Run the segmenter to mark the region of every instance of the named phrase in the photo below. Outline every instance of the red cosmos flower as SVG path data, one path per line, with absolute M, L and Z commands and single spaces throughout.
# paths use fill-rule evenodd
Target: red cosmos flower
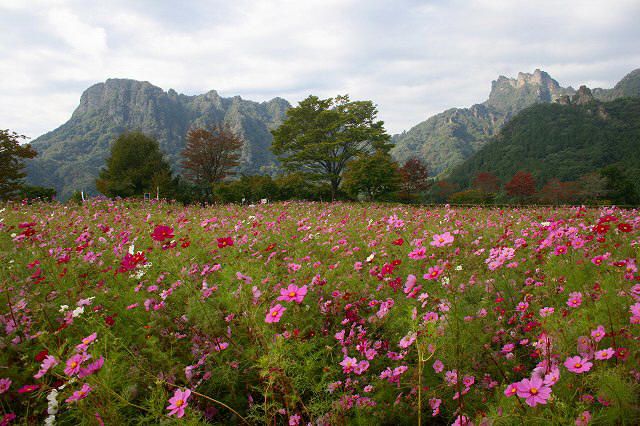
M 604 225 L 606 224 L 599 223 L 593 227 L 592 231 L 598 234 L 605 234 L 609 231 L 610 227 L 609 225 Z
M 266 251 L 271 251 L 274 247 L 275 249 L 276 244 L 277 243 L 273 243 L 269 245 L 265 250 Z
M 232 246 L 234 245 L 233 240 L 231 237 L 222 237 L 224 238 L 219 238 L 217 239 L 218 247 L 222 249 L 223 248 L 228 246 Z
M 42 362 L 48 354 L 48 350 L 44 350 L 35 355 L 34 359 L 38 362 Z
M 172 238 L 174 237 L 173 232 L 173 228 L 167 226 L 159 225 L 154 230 L 151 234 L 152 239 L 156 241 L 164 241 L 165 239 Z
M 104 320 L 107 326 L 108 325 L 110 327 L 114 325 L 115 323 L 115 319 L 114 321 L 113 316 L 107 316 Z
M 624 233 L 631 232 L 633 228 L 630 224 L 626 223 L 621 223 L 617 225 L 618 230 L 621 232 L 626 232 Z
M 405 241 L 401 238 L 397 238 L 399 239 L 392 241 L 392 244 L 398 246 L 402 246 L 404 242 Z

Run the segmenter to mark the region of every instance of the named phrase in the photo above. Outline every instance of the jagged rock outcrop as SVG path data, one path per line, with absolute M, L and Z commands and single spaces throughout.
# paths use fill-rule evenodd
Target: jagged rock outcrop
M 278 126 L 284 119 L 290 105 L 286 100 L 279 98 L 260 103 L 244 100 L 237 96 L 232 98 L 222 98 L 213 90 L 202 95 L 188 96 L 170 90 L 166 92 L 148 82 L 125 79 L 110 79 L 105 82 L 92 85 L 82 94 L 78 106 L 67 123 L 33 141 L 32 145 L 40 155 L 27 162 L 28 180 L 30 184 L 56 188 L 59 198 L 67 198 L 75 189 L 95 194 L 95 179 L 109 154 L 111 143 L 124 131 L 141 131 L 156 138 L 175 171 L 179 170 L 180 154 L 185 145 L 185 135 L 189 129 L 220 123 L 227 125 L 245 140 L 239 171 L 247 174 L 272 173 L 277 169 L 277 162 L 270 149 L 272 137 L 269 130 Z
M 392 139 L 395 145 L 391 152 L 395 159 L 401 163 L 412 157 L 416 156 L 426 162 L 431 174 L 439 174 L 454 167 L 471 156 L 493 136 L 518 112 L 534 104 L 555 102 L 563 105 L 576 104 L 581 105 L 594 99 L 611 100 L 626 96 L 640 96 L 640 68 L 626 75 L 613 89 L 594 89 L 592 93 L 584 85 L 577 92 L 571 87 L 563 87 L 546 72 L 537 69 L 532 73 L 519 73 L 515 79 L 501 76 L 491 84 L 491 91 L 486 101 L 468 108 L 453 108 L 431 117 L 399 135 L 394 135 Z M 606 111 L 595 111 L 600 117 L 607 118 Z

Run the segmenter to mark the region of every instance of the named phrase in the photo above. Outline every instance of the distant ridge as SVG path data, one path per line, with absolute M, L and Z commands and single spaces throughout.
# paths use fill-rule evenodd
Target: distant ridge
M 185 135 L 189 129 L 223 122 L 245 139 L 240 168 L 240 172 L 250 174 L 275 172 L 277 165 L 275 158 L 270 151 L 271 137 L 269 130 L 278 126 L 283 120 L 290 105 L 285 99 L 277 98 L 261 103 L 245 100 L 239 97 L 223 98 L 214 90 L 201 95 L 191 96 L 180 94 L 171 89 L 166 92 L 148 82 L 125 79 L 109 79 L 90 87 L 81 95 L 79 104 L 72 116 L 65 124 L 33 141 L 32 145 L 40 155 L 27 163 L 28 180 L 30 184 L 56 188 L 59 198 L 66 199 L 75 189 L 95 194 L 95 179 L 109 154 L 111 144 L 122 132 L 138 130 L 157 138 L 170 163 L 175 170 L 179 168 L 180 154 L 185 145 Z
M 519 73 L 515 79 L 502 76 L 492 82 L 489 98 L 485 102 L 466 108 L 453 108 L 437 114 L 418 124 L 408 131 L 393 136 L 394 147 L 391 152 L 395 159 L 401 164 L 412 156 L 418 156 L 426 162 L 431 174 L 439 174 L 450 170 L 472 156 L 492 137 L 497 134 L 501 127 L 520 111 L 533 104 L 550 103 L 559 98 L 573 95 L 577 92 L 571 87 L 563 87 L 546 72 L 537 69 L 532 73 Z M 625 76 L 613 89 L 594 89 L 593 94 L 597 99 L 611 100 L 627 96 L 640 96 L 640 68 Z

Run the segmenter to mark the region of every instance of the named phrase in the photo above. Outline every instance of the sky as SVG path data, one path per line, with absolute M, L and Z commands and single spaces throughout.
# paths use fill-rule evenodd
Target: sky
M 640 0 L 483 1 L 289 0 L 164 1 L 160 0 L 0 0 L 0 129 L 10 129 L 33 139 L 64 124 L 71 116 L 85 88 L 109 78 L 128 78 L 146 81 L 164 89 L 195 96 L 215 89 L 223 97 L 237 96 L 260 102 L 282 96 L 294 105 L 311 94 L 324 98 L 347 93 L 352 100 L 370 100 L 378 106 L 378 115 L 391 135 L 407 130 L 432 115 L 452 107 L 467 107 L 487 99 L 492 81 L 500 75 L 516 77 L 518 72 L 546 71 L 563 86 L 609 88 L 640 64 Z

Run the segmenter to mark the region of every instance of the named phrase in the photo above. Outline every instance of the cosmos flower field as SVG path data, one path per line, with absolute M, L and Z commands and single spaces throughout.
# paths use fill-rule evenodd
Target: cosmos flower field
M 640 424 L 640 211 L 611 208 L 467 208 L 295 202 L 245 206 L 185 207 L 164 202 L 96 199 L 82 204 L 4 204 L 0 212 L 0 424 L 268 424 L 272 425 L 475 424 Z

